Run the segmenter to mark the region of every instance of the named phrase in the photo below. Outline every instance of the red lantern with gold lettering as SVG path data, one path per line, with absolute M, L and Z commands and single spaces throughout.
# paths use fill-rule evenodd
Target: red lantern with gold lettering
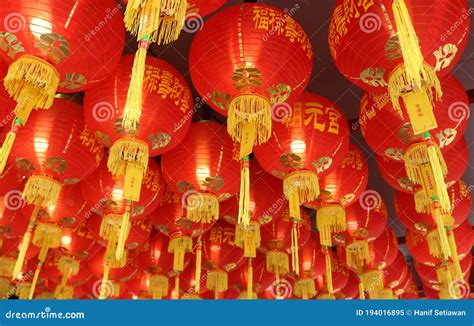
M 243 3 L 223 10 L 208 20 L 201 30 L 196 34 L 190 50 L 190 71 L 193 83 L 197 90 L 216 111 L 228 117 L 227 130 L 234 140 L 241 144 L 239 157 L 243 158 L 251 153 L 253 145 L 264 143 L 270 138 L 272 127 L 272 116 L 279 113 L 275 104 L 295 101 L 304 90 L 309 81 L 313 64 L 313 56 L 311 43 L 302 28 L 293 18 L 276 8 L 260 3 Z M 287 106 L 283 105 L 283 111 Z M 211 52 L 212 56 L 207 55 Z
M 225 131 L 225 127 L 217 123 L 208 121 L 202 121 L 193 124 L 183 143 L 162 156 L 162 168 L 166 183 L 173 192 L 181 194 L 187 212 L 187 216 L 191 221 L 208 223 L 219 218 L 219 201 L 227 199 L 237 193 L 239 189 L 238 185 L 239 163 L 236 159 L 234 144 Z M 177 165 L 181 168 L 176 169 Z
M 213 226 L 204 236 L 202 249 L 203 259 L 203 268 L 207 270 L 206 287 L 208 290 L 213 291 L 216 299 L 219 298 L 219 293 L 227 291 L 228 287 L 228 272 L 236 270 L 243 265 L 245 261 L 243 252 L 240 248 L 236 247 L 234 242 L 235 238 L 235 228 L 230 224 L 222 220 L 218 220 Z
M 16 136 L 18 137 L 19 127 L 27 122 L 30 112 L 34 109 L 48 109 L 52 106 L 56 92 L 67 93 L 79 92 L 91 85 L 110 76 L 119 62 L 124 46 L 124 31 L 121 11 L 113 0 L 98 1 L 88 0 L 75 3 L 53 0 L 47 3 L 7 0 L 0 11 L 0 18 L 4 23 L 0 32 L 0 59 L 9 65 L 8 72 L 4 80 L 6 90 L 16 100 L 17 105 L 11 117 L 12 127 L 5 140 L 0 153 L 0 171 L 3 168 Z M 23 143 L 17 140 L 21 148 Z M 100 25 L 100 33 L 96 31 Z

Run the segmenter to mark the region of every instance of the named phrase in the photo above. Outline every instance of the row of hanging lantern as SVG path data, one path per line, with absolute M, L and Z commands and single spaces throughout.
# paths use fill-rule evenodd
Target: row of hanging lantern
M 5 79 L 4 116 L 13 121 L 11 131 L 7 130 L 0 157 L 8 189 L 18 189 L 27 205 L 18 211 L 4 206 L 2 255 L 0 265 L 3 294 L 14 288 L 20 298 L 74 297 L 121 298 L 285 298 L 289 288 L 297 298 L 310 299 L 416 297 L 412 277 L 393 232 L 386 227 L 387 211 L 382 199 L 367 189 L 368 171 L 362 151 L 349 142 L 349 128 L 341 109 L 319 95 L 305 91 L 312 71 L 313 54 L 309 39 L 299 24 L 287 14 L 268 5 L 247 3 L 230 7 L 211 17 L 193 39 L 190 55 L 190 72 L 194 87 L 213 109 L 227 117 L 227 128 L 215 122 L 203 121 L 191 124 L 192 94 L 184 78 L 168 63 L 146 55 L 151 43 L 165 44 L 176 40 L 184 24 L 186 0 L 128 0 L 124 25 L 140 42 L 136 55 L 119 58 L 123 48 L 121 12 L 110 3 L 90 0 L 65 8 L 58 17 L 39 18 L 43 3 L 23 17 L 30 28 L 2 32 L 2 57 L 9 66 Z M 453 120 L 451 104 L 466 104 L 465 94 L 456 79 L 445 75 L 466 44 L 466 26 L 461 26 L 425 63 L 423 50 L 437 48 L 417 6 L 407 7 L 404 0 L 353 6 L 342 0 L 337 2 L 330 26 L 329 43 L 336 63 L 346 76 L 370 92 L 361 99 L 361 126 L 368 145 L 380 155 L 381 169 L 396 169 L 396 178 L 389 170 L 383 176 L 414 196 L 413 209 L 405 218 L 416 226 L 407 233 L 407 243 L 428 286 L 438 286 L 441 297 L 449 296 L 451 280 L 458 280 L 471 266 L 465 259 L 473 243 L 465 210 L 460 212 L 458 195 L 467 193 L 455 170 L 449 175 L 445 160 L 451 147 L 454 164 L 466 125 L 466 115 Z M 386 55 L 365 56 L 369 51 L 344 45 L 357 37 L 384 46 Z M 363 29 L 364 14 L 378 15 L 383 26 L 375 36 Z M 69 97 L 55 93 L 85 91 L 84 110 Z M 436 15 L 454 14 L 457 5 L 447 2 L 436 7 Z M 317 235 L 311 229 L 308 209 L 316 210 Z M 105 14 L 112 16 L 96 36 L 94 32 Z M 88 36 L 88 51 L 80 51 L 83 33 Z M 191 12 L 207 7 L 194 0 Z M 434 263 L 437 276 L 423 268 Z M 160 165 L 151 158 L 161 154 Z M 449 190 L 442 176 L 450 177 Z M 105 160 L 102 147 L 110 149 Z M 443 88 L 444 102 L 437 101 Z M 217 10 L 223 1 L 213 1 Z M 4 200 L 13 195 L 5 190 Z M 81 20 L 84 14 L 95 19 Z M 21 11 L 22 5 L 9 4 Z

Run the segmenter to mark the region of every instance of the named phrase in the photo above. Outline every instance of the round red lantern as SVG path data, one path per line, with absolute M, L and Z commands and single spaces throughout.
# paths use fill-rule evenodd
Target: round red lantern
M 408 228 L 413 231 L 422 232 L 427 232 L 436 227 L 437 225 L 436 218 L 430 213 L 417 213 L 413 195 L 399 191 L 397 191 L 394 201 L 395 212 L 400 221 Z M 451 200 L 453 209 L 450 213 L 442 215 L 443 224 L 455 228 L 462 224 L 469 216 L 471 204 L 471 196 L 467 186 L 461 179 L 449 188 L 448 189 L 449 196 Z
M 390 159 L 386 157 L 377 156 L 377 161 L 380 173 L 386 182 L 392 187 L 400 191 L 411 193 L 417 192 L 418 188 L 408 177 L 403 162 Z M 454 145 L 449 147 L 443 154 L 445 160 L 447 165 L 447 174 L 445 177 L 445 183 L 448 188 L 454 184 L 458 180 L 462 177 L 468 165 L 468 147 L 465 139 L 463 138 Z
M 230 224 L 224 221 L 220 220 L 213 225 L 213 226 L 203 237 L 202 256 L 203 254 L 203 268 L 207 270 L 206 288 L 214 292 L 217 299 L 220 292 L 225 292 L 228 288 L 228 272 L 238 269 L 245 261 L 243 251 L 239 248 L 235 246 L 235 228 Z
M 18 195 L 21 182 L 16 170 L 12 165 L 7 165 L 6 169 L 3 172 L 0 176 L 0 196 L 7 197 L 5 200 L 10 200 L 8 199 L 14 200 L 19 199 Z
M 399 251 L 396 258 L 394 262 L 386 267 L 383 271 L 384 282 L 385 286 L 394 289 L 401 286 L 403 282 L 404 282 L 408 275 L 409 268 L 407 263 L 403 254 Z
M 243 3 L 223 10 L 209 19 L 195 37 L 190 50 L 190 71 L 193 84 L 197 90 L 216 111 L 228 117 L 227 129 L 232 138 L 241 144 L 239 157 L 242 158 L 251 153 L 253 145 L 264 143 L 270 138 L 272 129 L 272 116 L 281 114 L 280 109 L 284 111 L 288 108 L 284 103 L 280 108 L 276 104 L 295 101 L 303 91 L 308 83 L 312 72 L 313 60 L 312 46 L 307 36 L 301 27 L 293 18 L 276 8 L 260 3 Z
M 190 25 L 189 20 L 196 19 L 192 17 L 203 17 L 208 15 L 216 11 L 225 4 L 228 0 L 189 0 L 188 3 L 186 18 L 188 21 L 185 22 L 185 26 Z
M 414 262 L 414 266 L 418 274 L 424 283 L 430 287 L 430 288 L 439 289 L 441 284 L 438 276 L 439 270 L 445 268 L 446 264 L 440 264 L 436 266 L 429 266 L 421 263 L 415 260 Z M 460 278 L 463 279 L 467 277 L 468 279 L 472 264 L 472 255 L 467 255 L 462 259 L 460 261 L 460 265 L 462 274 Z
M 327 274 L 317 274 L 316 279 L 316 288 L 319 293 L 318 299 L 332 299 L 336 298 L 336 293 L 340 292 L 347 284 L 349 280 L 349 274 L 350 272 L 340 260 L 336 257 L 331 257 L 331 277 L 330 282 L 333 284 L 329 284 L 328 281 Z
M 349 275 L 347 283 L 345 287 L 341 289 L 337 294 L 336 292 L 336 298 L 349 300 L 350 299 L 358 299 L 359 293 L 359 285 L 358 279 L 355 273 L 349 271 Z
M 191 221 L 208 223 L 219 218 L 219 201 L 228 199 L 239 191 L 238 183 L 239 163 L 236 159 L 234 144 L 225 131 L 225 127 L 217 123 L 208 121 L 201 121 L 192 125 L 187 135 L 181 144 L 162 156 L 162 168 L 166 183 L 172 191 L 182 195 L 182 200 L 185 205 L 187 216 Z M 176 169 L 177 165 L 181 168 Z
M 17 237 L 23 235 L 23 234 L 28 226 L 29 219 L 23 216 L 20 209 L 24 202 L 22 202 L 21 197 L 21 193 L 18 193 L 15 200 L 12 193 L 9 197 L 4 197 L 0 202 L 0 235 L 3 237 Z M 6 203 L 12 204 L 14 206 L 8 206 L 14 209 L 9 209 Z M 15 204 L 19 202 L 19 205 Z M 6 199 L 8 201 L 5 203 Z

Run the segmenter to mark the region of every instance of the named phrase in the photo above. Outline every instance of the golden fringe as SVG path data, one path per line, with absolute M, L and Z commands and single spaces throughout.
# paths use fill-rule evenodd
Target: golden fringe
M 23 197 L 27 203 L 32 205 L 49 206 L 53 206 L 57 203 L 61 189 L 62 188 L 60 183 L 49 177 L 41 175 L 31 175 L 28 179 L 24 187 Z
M 426 214 L 431 212 L 431 205 L 432 203 L 431 198 L 428 197 L 427 194 L 424 189 L 420 188 L 421 189 L 416 190 L 414 194 L 415 208 L 418 213 L 422 213 Z
M 248 263 L 247 282 L 247 299 L 249 299 L 249 300 L 253 298 L 252 296 L 254 292 L 253 291 L 253 270 L 252 259 L 248 259 Z
M 260 225 L 258 221 L 252 220 L 248 226 L 245 226 L 241 224 L 236 225 L 235 233 L 235 237 L 234 244 L 238 247 L 244 249 L 244 256 L 248 258 L 256 258 L 256 249 L 260 247 L 261 242 L 260 229 Z
M 18 296 L 20 300 L 24 300 L 28 299 L 29 291 L 30 293 L 31 283 L 29 282 L 22 282 L 18 287 L 16 291 L 16 295 Z
M 376 297 L 370 299 L 388 300 L 393 300 L 397 299 L 393 292 L 394 291 L 390 288 L 384 288 L 376 291 Z
M 371 271 L 364 272 L 362 275 L 362 280 L 364 288 L 368 293 L 370 298 L 372 299 L 377 297 L 377 291 L 381 289 L 383 289 L 384 284 L 383 283 L 383 276 L 381 271 L 379 270 L 369 270 Z
M 293 217 L 293 221 L 291 233 L 291 247 L 292 267 L 292 271 L 297 275 L 299 275 L 299 247 L 298 242 L 299 238 L 298 225 L 298 220 L 294 218 Z
M 258 298 L 258 294 L 253 291 L 250 292 L 250 295 L 248 291 L 247 291 L 239 294 L 239 300 L 257 300 Z
M 359 299 L 361 300 L 365 300 L 365 289 L 364 284 L 362 279 L 362 275 L 358 275 L 357 278 L 358 276 L 359 295 Z
M 67 282 L 70 277 L 70 276 L 74 276 L 78 273 L 80 265 L 79 261 L 77 261 L 74 257 L 68 256 L 62 256 L 59 260 L 57 266 L 58 269 L 63 273 L 60 284 L 57 286 L 56 290 L 61 292 L 66 286 Z
M 103 239 L 111 241 L 117 241 L 119 233 L 121 228 L 123 216 L 119 214 L 108 214 L 102 218 L 101 227 L 100 226 L 99 234 Z
M 14 125 L 12 127 L 11 131 L 8 132 L 2 145 L 0 151 L 0 175 L 1 173 L 2 175 L 6 165 L 13 146 L 16 138 L 16 136 L 19 126 L 17 123 L 18 119 L 15 119 Z
M 219 219 L 219 202 L 217 196 L 209 193 L 192 193 L 187 198 L 187 218 L 191 221 L 197 223 L 210 223 Z
M 216 271 L 210 271 L 208 272 L 208 276 L 206 280 L 206 287 L 210 290 L 214 291 L 216 293 L 227 291 L 228 287 L 228 277 L 227 273 L 223 271 L 219 271 L 215 270 Z
M 452 273 L 453 271 L 451 267 L 448 263 L 444 263 L 443 266 L 436 269 L 437 278 L 440 285 L 440 290 L 439 295 L 441 299 L 456 299 L 457 293 L 454 292 L 456 291 L 453 281 L 453 277 Z
M 426 236 L 426 238 L 428 245 L 430 254 L 437 259 L 444 261 L 448 261 L 450 256 L 451 258 L 451 253 L 445 230 L 436 228 L 428 233 Z
M 148 165 L 149 157 L 149 149 L 147 143 L 134 138 L 126 137 L 115 141 L 109 151 L 109 156 L 107 164 L 109 172 L 116 178 L 121 178 L 126 176 L 127 168 L 127 164 L 134 163 L 143 169 L 143 174 L 145 173 Z
M 326 284 L 327 290 L 329 294 L 334 294 L 333 282 L 332 273 L 332 264 L 331 253 L 329 252 L 330 248 L 325 248 L 324 251 L 325 258 L 326 276 Z
M 13 286 L 10 283 L 10 281 L 2 277 L 0 277 L 0 298 L 3 299 L 7 299 L 6 297 L 10 291 Z
M 168 246 L 168 252 L 174 254 L 173 266 L 173 270 L 176 271 L 182 272 L 184 269 L 185 253 L 191 252 L 193 245 L 193 241 L 191 237 L 187 236 L 178 236 L 171 239 Z
M 9 95 L 15 99 L 17 103 L 22 104 L 21 106 L 33 107 L 39 109 L 49 109 L 53 103 L 56 92 L 60 79 L 59 73 L 53 65 L 42 59 L 34 56 L 24 55 L 10 64 L 7 74 L 4 79 L 5 88 Z M 21 110 L 17 108 L 17 115 L 25 124 L 27 118 L 21 116 Z
M 45 246 L 49 248 L 55 248 L 59 247 L 61 243 L 62 233 L 62 229 L 58 225 L 46 223 L 39 223 L 36 227 L 33 237 L 32 241 L 36 247 L 41 247 Z
M 196 257 L 195 278 L 195 285 L 194 289 L 196 294 L 199 294 L 201 289 L 200 287 L 201 281 L 202 258 L 202 241 L 200 236 L 197 241 L 196 248 Z
M 455 272 L 455 278 L 459 280 L 463 280 L 463 274 L 460 263 L 459 258 L 457 247 L 453 231 L 449 228 L 447 231 L 448 235 L 448 241 L 453 261 L 453 264 Z
M 411 145 L 404 153 L 404 158 L 407 175 L 412 182 L 421 185 L 422 189 L 426 192 L 426 197 L 429 198 L 437 197 L 440 203 L 443 212 L 450 212 L 451 208 L 451 205 L 447 189 L 444 178 L 447 174 L 447 166 L 438 146 L 434 144 L 429 134 L 425 133 L 425 141 Z
M 319 300 L 336 300 L 336 298 L 334 294 L 326 293 L 322 293 L 317 296 L 318 301 Z
M 48 242 L 54 242 L 50 239 L 54 237 L 53 235 L 49 240 L 47 228 L 45 227 L 38 237 L 38 241 L 34 244 L 40 247 L 40 251 L 38 257 L 38 262 L 31 285 L 29 289 L 28 295 L 28 299 L 33 299 L 34 294 L 36 286 L 42 267 L 47 256 L 48 251 L 50 247 Z M 36 230 L 35 235 L 36 237 Z M 59 241 L 60 243 L 60 236 Z
M 149 292 L 152 294 L 152 298 L 156 300 L 161 300 L 162 298 L 167 296 L 169 291 L 169 278 L 163 275 L 152 275 L 150 278 Z
M 253 145 L 265 143 L 271 137 L 272 121 L 271 105 L 268 99 L 256 94 L 243 94 L 235 97 L 229 105 L 227 125 L 228 132 L 234 140 L 242 144 L 246 142 L 244 135 L 244 129 L 249 132 L 249 125 L 253 127 L 255 135 L 253 143 L 249 143 L 247 147 L 251 148 L 241 148 L 241 157 L 245 157 L 251 153 Z
M 346 230 L 346 215 L 344 207 L 338 204 L 329 204 L 322 207 L 317 210 L 316 218 L 316 222 L 318 230 L 320 234 L 320 241 L 321 245 L 328 246 L 332 246 L 332 234 L 342 232 Z
M 307 300 L 314 297 L 316 294 L 316 290 L 315 283 L 314 279 L 310 278 L 300 278 L 302 279 L 297 279 L 295 282 L 294 295 L 299 298 L 302 298 L 303 300 Z
M 298 192 L 299 204 L 303 204 L 311 201 L 316 200 L 320 193 L 318 178 L 317 174 L 315 172 L 307 170 L 302 170 L 300 171 L 296 171 L 286 176 L 283 182 L 283 190 L 285 195 L 287 199 L 290 199 L 293 193 Z
M 346 246 L 346 262 L 347 266 L 358 271 L 361 271 L 363 267 L 370 264 L 371 259 L 369 249 L 369 245 L 367 240 L 355 240 L 350 244 Z
M 0 257 L 0 277 L 12 277 L 15 265 L 15 259 L 10 258 L 6 257 Z M 16 278 L 16 276 L 13 277 Z
M 240 186 L 239 201 L 238 224 L 243 224 L 243 226 L 248 226 L 250 223 L 250 185 L 249 164 L 248 157 L 245 157 L 242 161 Z
M 130 0 L 126 8 L 124 20 L 126 29 L 141 40 L 144 36 L 148 36 L 152 42 L 157 42 L 158 45 L 167 44 L 177 39 L 184 25 L 187 6 L 187 1 L 183 0 Z
M 175 300 L 179 300 L 180 298 L 180 277 L 178 272 L 175 277 L 175 281 L 174 290 L 172 294 L 172 299 Z
M 117 260 L 121 260 L 124 254 L 126 241 L 127 241 L 132 225 L 131 227 L 130 217 L 130 213 L 129 206 L 122 216 L 122 219 L 118 236 L 117 242 L 117 246 L 115 254 Z
M 279 276 L 279 275 L 283 275 L 288 273 L 289 271 L 289 258 L 287 253 L 282 251 L 268 251 L 266 254 L 266 270 L 271 273 L 273 273 Z
M 62 287 L 61 285 L 58 285 L 55 290 L 54 295 L 55 299 L 60 300 L 69 300 L 73 299 L 74 291 L 74 287 L 70 286 L 66 286 Z

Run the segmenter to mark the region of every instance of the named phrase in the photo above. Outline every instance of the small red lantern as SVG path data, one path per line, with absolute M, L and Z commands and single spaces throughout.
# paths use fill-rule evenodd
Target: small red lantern
M 219 201 L 227 199 L 238 192 L 238 184 L 239 162 L 235 159 L 234 144 L 225 131 L 225 127 L 217 123 L 208 121 L 201 121 L 192 125 L 188 134 L 181 144 L 162 156 L 162 168 L 166 183 L 173 192 L 182 194 L 187 212 L 187 216 L 191 221 L 208 223 L 219 218 Z M 181 168 L 176 169 L 177 165 Z
M 193 83 L 197 90 L 216 111 L 228 117 L 227 130 L 234 140 L 241 144 L 239 157 L 243 158 L 251 153 L 253 145 L 265 143 L 271 136 L 272 116 L 279 113 L 274 105 L 288 101 L 290 103 L 294 102 L 304 90 L 309 81 L 313 64 L 312 47 L 308 37 L 301 27 L 293 18 L 276 8 L 260 3 L 243 3 L 226 9 L 207 20 L 201 31 L 197 33 L 192 44 L 190 54 L 190 70 Z
M 408 265 L 403 254 L 399 251 L 396 258 L 394 262 L 386 267 L 383 271 L 383 275 L 384 281 L 385 286 L 394 289 L 401 286 L 403 282 L 404 282 L 408 275 L 409 269 Z

